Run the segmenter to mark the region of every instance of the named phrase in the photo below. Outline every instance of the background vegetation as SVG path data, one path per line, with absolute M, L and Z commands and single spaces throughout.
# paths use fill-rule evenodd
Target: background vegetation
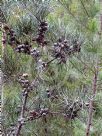
M 59 113 L 54 115 L 46 115 L 46 120 L 45 122 L 44 117 L 30 121 L 23 125 L 20 134 L 22 136 L 78 136 L 87 136 L 86 131 L 88 125 L 88 121 L 90 110 L 90 105 L 91 101 L 93 102 L 92 113 L 92 123 L 90 129 L 90 136 L 102 136 L 102 84 L 102 36 L 100 24 L 101 24 L 100 19 L 101 7 L 99 2 L 94 0 L 86 1 L 88 0 L 2 0 L 0 8 L 2 15 L 1 23 L 6 24 L 14 30 L 17 39 L 22 43 L 27 42 L 32 45 L 32 48 L 38 48 L 42 54 L 41 59 L 45 62 L 49 62 L 53 58 L 51 54 L 53 45 L 57 42 L 60 37 L 63 37 L 69 41 L 71 47 L 74 45 L 75 41 L 79 42 L 81 46 L 81 51 L 71 55 L 67 56 L 67 62 L 59 64 L 57 59 L 51 62 L 49 66 L 44 70 L 40 69 L 35 59 L 31 56 L 23 53 L 19 53 L 14 50 L 15 45 L 11 46 L 11 45 L 8 41 L 4 50 L 0 47 L 2 70 L 4 77 L 3 104 L 3 109 L 2 114 L 3 118 L 2 122 L 4 135 L 15 135 L 15 130 L 20 114 L 22 102 L 22 88 L 18 82 L 18 78 L 24 73 L 28 73 L 30 82 L 35 81 L 36 77 L 39 76 L 39 78 L 34 84 L 34 90 L 29 94 L 26 106 L 27 110 L 25 114 L 27 118 L 31 111 L 47 108 L 51 109 L 51 111 L 56 113 L 58 112 L 65 111 L 60 115 Z M 36 42 L 32 41 L 33 38 L 37 36 L 40 21 L 45 21 L 45 19 L 48 23 L 48 29 L 45 34 L 46 40 L 49 42 L 43 47 L 39 46 Z M 73 119 L 65 116 L 69 114 L 69 107 L 75 102 L 81 103 L 81 108 L 78 112 L 77 116 Z M 97 73 L 96 86 L 96 92 L 93 94 L 94 78 L 96 71 Z M 55 94 L 48 98 L 48 89 L 52 93 Z M 2 29 L 1 27 L 0 37 L 2 38 Z M 2 39 L 1 41 L 0 45 L 2 45 Z

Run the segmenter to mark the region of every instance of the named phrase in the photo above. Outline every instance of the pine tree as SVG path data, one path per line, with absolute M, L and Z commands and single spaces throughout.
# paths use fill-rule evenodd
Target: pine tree
M 93 0 L 88 1 L 84 0 L 73 0 L 69 1 L 65 0 L 61 1 L 62 0 L 55 1 L 51 0 L 43 1 L 39 0 L 31 1 L 26 0 L 26 2 L 22 0 L 14 1 L 5 1 L 3 7 L 7 22 L 8 22 L 8 33 L 6 29 L 7 39 L 6 48 L 4 56 L 3 72 L 5 73 L 6 79 L 6 84 L 4 87 L 4 113 L 5 117 L 4 124 L 4 133 L 10 135 L 14 133 L 16 136 L 21 135 L 39 135 L 44 136 L 57 135 L 81 136 L 86 134 L 86 136 L 93 135 L 101 135 L 102 128 L 99 128 L 98 123 L 101 125 L 101 118 L 102 116 L 101 111 L 102 105 L 100 104 L 101 90 L 101 36 L 99 24 L 97 17 L 99 14 L 99 4 Z M 22 74 L 26 72 L 29 74 Z

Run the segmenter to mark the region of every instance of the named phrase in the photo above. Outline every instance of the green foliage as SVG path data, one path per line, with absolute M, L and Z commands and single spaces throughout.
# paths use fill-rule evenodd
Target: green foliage
M 19 85 L 16 85 L 18 84 L 11 81 L 10 81 L 5 85 L 4 86 L 4 96 L 3 105 L 4 103 L 3 112 L 4 114 L 3 115 L 4 121 L 3 119 L 4 124 L 4 128 L 5 127 L 9 128 L 10 125 L 14 123 L 16 122 L 14 121 L 17 121 L 18 114 L 17 112 L 17 108 L 20 102 L 19 94 L 20 92 L 21 94 Z M 5 112 L 6 111 L 8 112 Z
M 74 57 L 71 55 L 66 64 L 58 64 L 57 61 L 53 61 L 45 71 L 41 72 L 37 72 L 35 60 L 28 55 L 20 54 L 16 53 L 9 45 L 5 48 L 3 56 L 3 65 L 2 67 L 3 73 L 10 79 L 5 82 L 4 89 L 4 110 L 3 108 L 4 115 L 4 119 L 5 132 L 10 128 L 11 123 L 15 124 L 17 121 L 19 115 L 17 113 L 17 106 L 21 104 L 21 99 L 20 101 L 21 93 L 21 89 L 17 81 L 18 74 L 19 75 L 27 72 L 30 76 L 30 80 L 34 79 L 38 75 L 39 75 L 41 82 L 35 90 L 29 96 L 28 103 L 28 107 L 31 105 L 32 110 L 39 107 L 38 100 L 42 107 L 47 106 L 56 111 L 63 107 L 62 101 L 66 106 L 67 99 L 73 99 L 79 98 L 83 102 L 88 102 L 90 97 L 92 93 L 92 81 L 94 73 L 94 69 L 98 60 L 100 69 L 98 77 L 100 84 L 96 86 L 98 92 L 95 98 L 94 104 L 95 108 L 93 119 L 93 125 L 91 128 L 91 136 L 102 136 L 102 101 L 102 94 L 101 90 L 102 74 L 101 70 L 102 60 L 102 35 L 98 34 L 99 25 L 97 17 L 99 14 L 99 5 L 92 0 L 88 1 L 84 0 L 59 0 L 55 1 L 51 0 L 42 0 L 30 1 L 26 0 L 8 1 L 5 0 L 4 4 L 2 8 L 5 14 L 8 24 L 15 30 L 17 37 L 20 41 L 24 41 L 28 40 L 35 48 L 37 45 L 31 41 L 32 37 L 36 36 L 39 23 L 40 20 L 48 20 L 49 28 L 46 34 L 46 37 L 49 42 L 47 48 L 41 49 L 42 53 L 44 55 L 43 60 L 48 61 L 52 59 L 51 55 L 46 52 L 50 50 L 53 43 L 57 41 L 59 37 L 63 36 L 71 42 L 75 38 L 80 40 L 83 44 L 81 48 L 81 53 L 75 55 Z M 48 115 L 46 124 L 42 119 L 35 120 L 26 124 L 21 131 L 21 135 L 30 136 L 38 135 L 45 136 L 45 129 L 47 126 L 48 132 L 48 136 L 84 136 L 87 122 L 88 110 L 85 106 L 79 115 L 77 119 L 71 121 L 67 120 L 62 117 L 58 116 L 52 117 Z M 60 98 L 59 102 L 58 100 L 53 101 L 49 100 L 46 95 L 46 88 L 55 89 Z M 0 55 L 2 51 L 2 49 L 0 45 Z M 32 101 L 35 103 L 32 106 Z
M 97 23 L 95 19 L 91 19 L 93 20 L 89 20 L 88 25 L 89 30 L 92 32 L 96 32 L 97 30 Z

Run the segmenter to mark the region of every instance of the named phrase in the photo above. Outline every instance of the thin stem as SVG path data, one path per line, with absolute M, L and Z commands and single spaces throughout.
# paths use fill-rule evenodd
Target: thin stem
M 93 108 L 94 98 L 93 96 L 91 100 L 90 98 L 89 105 L 89 111 L 87 125 L 86 132 L 86 136 L 89 136 L 90 134 L 90 128 L 92 124 Z M 95 96 L 97 89 L 97 83 L 98 73 L 98 69 L 96 69 L 93 79 L 92 90 L 93 90 L 93 94 L 91 95 Z
M 88 12 L 82 0 L 80 0 L 81 3 L 88 17 L 90 17 Z
M 29 90 L 28 92 L 27 90 L 27 92 L 24 96 L 22 105 L 21 112 L 20 119 L 24 119 L 24 115 L 27 101 L 28 95 Z M 19 123 L 18 124 L 16 134 L 15 136 L 19 136 L 20 134 L 21 128 L 22 130 L 22 124 L 23 126 L 22 120 L 17 122 Z
M 47 62 L 47 66 L 49 64 L 55 60 L 57 59 L 55 58 L 53 58 L 53 59 Z

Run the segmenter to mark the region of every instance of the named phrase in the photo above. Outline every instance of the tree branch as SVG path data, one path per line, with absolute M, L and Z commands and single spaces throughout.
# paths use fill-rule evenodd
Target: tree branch
M 94 98 L 93 96 L 91 100 L 90 98 L 89 107 L 89 112 L 87 124 L 86 132 L 86 136 L 89 136 L 90 134 L 90 128 L 92 124 L 93 108 Z M 98 73 L 98 69 L 96 69 L 93 80 L 92 88 L 93 92 L 92 95 L 95 96 L 97 89 L 97 83 Z
M 24 91 L 22 98 L 22 102 L 23 100 L 21 108 L 20 118 L 18 119 L 18 123 L 17 127 L 16 134 L 15 136 L 19 136 L 20 134 L 21 128 L 22 130 L 22 125 L 23 125 L 25 120 L 24 119 L 24 115 L 27 101 L 29 90 L 27 87 Z
M 81 3 L 88 17 L 90 17 L 90 16 L 82 0 L 80 0 Z

